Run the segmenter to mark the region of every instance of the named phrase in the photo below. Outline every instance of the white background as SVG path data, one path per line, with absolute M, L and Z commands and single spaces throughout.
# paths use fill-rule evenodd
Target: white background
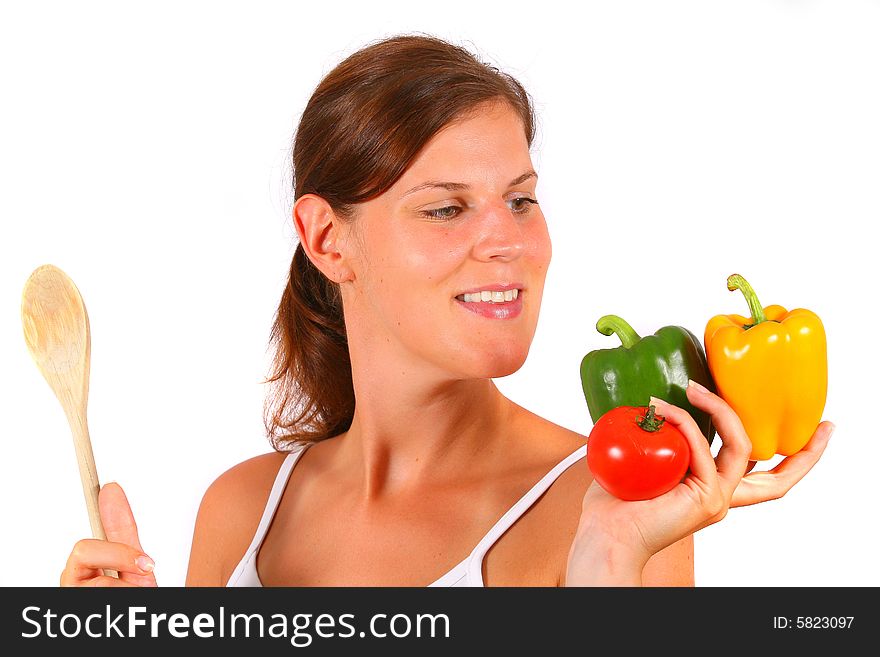
M 0 415 L 2 422 L 0 585 L 55 585 L 72 543 L 90 532 L 65 415 L 25 349 L 20 318 L 21 291 L 31 271 L 51 262 L 70 274 L 85 299 L 92 330 L 89 424 L 100 480 L 120 482 L 127 492 L 161 585 L 183 584 L 196 508 L 208 483 L 233 464 L 270 449 L 261 420 L 269 329 L 295 245 L 289 214 L 288 152 L 296 123 L 314 87 L 340 60 L 368 43 L 397 33 L 421 31 L 452 40 L 520 79 L 534 98 L 540 121 L 533 159 L 541 178 L 537 190 L 555 249 L 535 342 L 523 369 L 497 383 L 512 399 L 559 424 L 585 434 L 591 427 L 577 372 L 585 352 L 615 345 L 593 328 L 601 314 L 621 314 L 644 336 L 667 324 L 682 324 L 701 336 L 709 316 L 746 311 L 742 296 L 726 291 L 726 276 L 739 271 L 754 285 L 763 304 L 809 307 L 824 319 L 829 340 L 830 385 L 825 415 L 838 428 L 820 464 L 785 499 L 738 510 L 696 536 L 697 585 L 879 585 L 876 474 L 880 456 L 875 401 L 878 341 L 875 228 L 880 211 L 880 1 L 599 2 L 382 2 L 366 3 L 303 3 L 295 2 L 5 3 L 0 13 Z

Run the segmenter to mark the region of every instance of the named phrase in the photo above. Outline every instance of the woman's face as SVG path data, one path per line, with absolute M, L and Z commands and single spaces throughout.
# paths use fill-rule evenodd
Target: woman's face
M 521 120 L 507 105 L 487 105 L 477 115 L 448 126 L 428 142 L 415 161 L 391 189 L 378 198 L 358 205 L 350 249 L 353 280 L 343 285 L 343 301 L 350 340 L 362 337 L 374 346 L 379 339 L 408 359 L 429 363 L 457 378 L 500 377 L 518 370 L 525 360 L 536 328 L 545 277 L 551 257 L 551 242 L 535 190 L 537 182 Z

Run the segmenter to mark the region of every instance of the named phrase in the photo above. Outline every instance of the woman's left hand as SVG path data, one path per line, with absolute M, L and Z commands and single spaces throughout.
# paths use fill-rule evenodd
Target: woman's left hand
M 749 461 L 745 476 L 741 479 L 731 499 L 730 508 L 745 506 L 781 498 L 799 482 L 819 460 L 834 429 L 834 424 L 824 420 L 817 428 L 809 442 L 799 451 L 783 459 L 772 470 L 752 472 L 757 462 Z
M 749 461 L 751 443 L 739 418 L 730 406 L 718 395 L 689 386 L 686 394 L 692 404 L 710 414 L 723 444 L 714 460 L 704 435 L 688 412 L 662 400 L 652 399 L 657 411 L 685 435 L 691 450 L 690 470 L 684 480 L 667 493 L 648 500 L 624 502 L 608 493 L 594 480 L 584 497 L 580 522 L 569 556 L 566 583 L 572 585 L 621 583 L 630 585 L 640 583 L 641 569 L 650 557 L 671 544 L 725 517 L 729 509 L 780 498 L 805 476 L 821 456 L 833 429 L 833 423 L 822 421 L 806 446 L 799 452 L 786 458 L 768 472 L 750 472 L 755 463 Z

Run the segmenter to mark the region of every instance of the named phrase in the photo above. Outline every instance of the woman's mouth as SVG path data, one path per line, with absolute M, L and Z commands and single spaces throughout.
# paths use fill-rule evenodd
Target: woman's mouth
M 455 297 L 456 302 L 464 309 L 483 317 L 494 319 L 511 319 L 516 317 L 521 313 L 523 305 L 522 298 L 522 290 L 517 288 L 505 290 L 485 290 L 462 294 Z

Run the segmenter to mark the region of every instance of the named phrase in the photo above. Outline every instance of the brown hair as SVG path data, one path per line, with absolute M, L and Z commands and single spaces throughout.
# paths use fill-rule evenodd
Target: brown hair
M 535 136 L 534 108 L 529 94 L 515 78 L 480 60 L 464 48 L 422 33 L 396 36 L 370 44 L 349 56 L 320 81 L 301 116 L 293 144 L 293 200 L 310 193 L 322 197 L 342 221 L 354 221 L 356 204 L 376 198 L 393 186 L 432 137 L 447 125 L 466 117 L 484 102 L 505 102 L 521 116 L 529 147 Z M 265 382 L 276 384 L 266 397 L 264 421 L 274 448 L 282 450 L 294 443 L 319 441 L 347 431 L 353 419 L 355 400 L 339 285 L 328 279 L 314 266 L 298 243 L 271 331 L 270 345 L 274 347 L 273 372 Z

